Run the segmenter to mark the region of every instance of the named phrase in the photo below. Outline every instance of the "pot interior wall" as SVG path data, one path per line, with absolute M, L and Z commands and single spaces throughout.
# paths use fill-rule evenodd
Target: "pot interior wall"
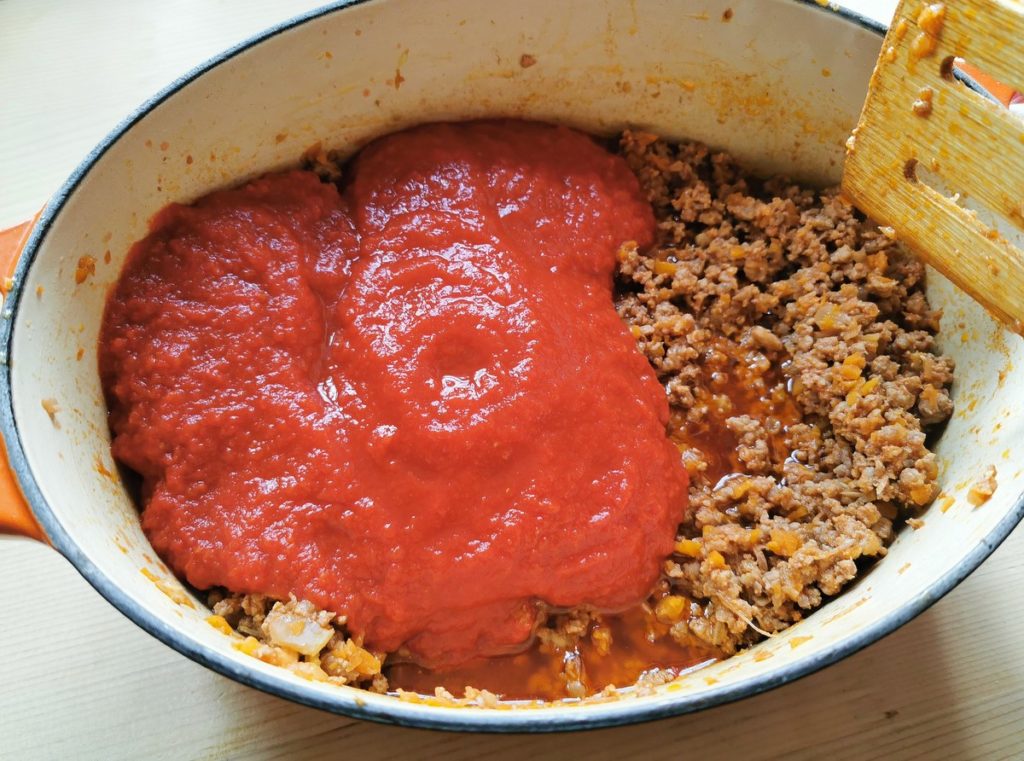
M 729 150 L 760 172 L 780 171 L 817 184 L 838 182 L 845 138 L 856 119 L 881 39 L 877 34 L 816 6 L 778 0 L 681 1 L 535 0 L 487 5 L 487 15 L 474 0 L 381 0 L 343 7 L 271 36 L 172 92 L 111 142 L 79 179 L 46 234 L 21 289 L 12 345 L 12 381 L 16 422 L 30 467 L 57 524 L 104 576 L 140 605 L 140 615 L 178 631 L 193 651 L 258 672 L 268 684 L 333 708 L 421 721 L 450 709 L 404 704 L 394 699 L 314 684 L 244 656 L 203 620 L 208 613 L 173 577 L 149 548 L 113 462 L 96 365 L 96 341 L 104 300 L 132 242 L 144 235 L 148 218 L 168 201 L 184 201 L 272 169 L 294 165 L 314 143 L 350 153 L 373 137 L 417 122 L 502 115 L 557 121 L 608 135 L 630 125 L 670 136 L 695 138 Z M 957 411 L 938 444 L 945 499 L 928 509 L 923 529 L 902 533 L 888 557 L 854 587 L 790 631 L 722 664 L 691 674 L 631 704 L 699 706 L 728 694 L 753 678 L 765 686 L 796 664 L 818 660 L 927 592 L 937 579 L 953 570 L 1012 511 L 1021 490 L 1022 455 L 1012 445 L 1024 436 L 1024 424 L 1012 415 L 1024 377 L 1024 347 L 939 277 L 932 277 L 929 296 L 946 310 L 941 342 L 958 363 Z M 580 723 L 604 721 L 631 709 L 613 704 L 504 713 L 505 722 L 559 722 L 567 711 Z M 975 474 L 990 462 L 998 465 L 1000 486 L 991 502 L 976 510 L 963 498 Z M 462 721 L 485 720 L 487 713 L 469 709 L 458 712 Z

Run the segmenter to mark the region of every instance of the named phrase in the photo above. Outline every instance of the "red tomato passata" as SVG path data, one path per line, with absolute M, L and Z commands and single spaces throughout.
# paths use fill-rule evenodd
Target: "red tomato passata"
M 161 211 L 132 253 L 106 307 L 99 362 L 110 409 L 114 455 L 142 476 L 143 527 L 160 556 L 195 587 L 303 598 L 348 617 L 350 629 L 380 651 L 406 650 L 419 663 L 438 666 L 517 649 L 529 640 L 541 605 L 622 609 L 643 599 L 655 583 L 685 509 L 687 476 L 664 430 L 669 415 L 664 391 L 611 303 L 616 252 L 622 242 L 653 243 L 654 216 L 627 164 L 583 134 L 564 128 L 510 120 L 422 126 L 377 140 L 350 162 L 342 191 L 305 171 L 284 172 Z

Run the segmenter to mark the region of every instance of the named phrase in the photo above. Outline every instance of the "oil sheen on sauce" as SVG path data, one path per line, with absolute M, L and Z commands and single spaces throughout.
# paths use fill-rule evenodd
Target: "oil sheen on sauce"
M 395 652 L 421 666 L 455 669 L 476 659 L 522 650 L 545 607 L 633 610 L 654 588 L 686 507 L 687 474 L 676 445 L 665 435 L 669 417 L 665 393 L 612 307 L 612 277 L 616 251 L 622 242 L 653 243 L 653 215 L 626 163 L 578 132 L 539 124 L 497 121 L 422 127 L 379 139 L 351 161 L 340 189 L 307 172 L 282 172 L 157 213 L 148 236 L 136 244 L 107 305 L 98 356 L 118 461 L 142 475 L 143 529 L 162 558 L 193 586 L 305 599 L 347 617 L 349 629 L 373 649 Z
M 442 687 L 454 696 L 461 696 L 467 686 L 487 690 L 507 700 L 541 700 L 554 701 L 597 694 L 608 686 L 629 687 L 648 674 L 670 677 L 720 658 L 718 650 L 695 643 L 679 643 L 670 634 L 668 625 L 658 620 L 649 606 L 643 603 L 620 613 L 602 615 L 589 625 L 583 636 L 567 646 L 537 641 L 521 653 L 489 658 L 479 658 L 452 668 L 431 670 L 409 663 L 392 664 L 386 671 L 391 689 L 434 696 L 437 686 Z

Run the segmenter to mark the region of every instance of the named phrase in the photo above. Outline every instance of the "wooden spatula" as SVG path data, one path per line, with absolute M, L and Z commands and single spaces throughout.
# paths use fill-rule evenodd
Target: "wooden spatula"
M 940 3 L 903 0 L 899 4 L 874 73 L 858 126 L 849 142 L 841 189 L 861 210 L 882 225 L 894 228 L 896 237 L 1017 332 L 1024 334 L 1024 253 L 1001 234 L 994 220 L 1002 218 L 1005 231 L 1024 229 L 1024 123 L 1002 105 L 969 89 L 954 75 L 957 56 L 1009 86 L 1024 84 L 1024 4 L 1015 0 L 976 0 Z M 968 198 L 978 212 L 963 208 Z

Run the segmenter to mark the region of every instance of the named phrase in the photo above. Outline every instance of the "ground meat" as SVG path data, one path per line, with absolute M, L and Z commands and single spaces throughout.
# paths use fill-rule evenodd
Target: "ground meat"
M 997 472 L 994 465 L 988 465 L 979 477 L 977 481 L 972 485 L 968 493 L 968 500 L 975 506 L 980 506 L 989 500 L 994 494 L 997 488 Z
M 833 191 L 818 194 L 780 179 L 759 181 L 741 171 L 729 157 L 696 143 L 671 144 L 646 133 L 626 132 L 620 148 L 644 186 L 659 220 L 660 243 L 650 252 L 625 245 L 620 252 L 618 309 L 664 384 L 672 409 L 673 435 L 691 474 L 691 511 L 680 532 L 676 555 L 665 565 L 671 593 L 689 601 L 671 632 L 680 642 L 702 641 L 729 653 L 795 623 L 854 578 L 863 559 L 883 555 L 896 521 L 910 517 L 937 495 L 937 462 L 926 446 L 925 428 L 944 421 L 951 413 L 952 360 L 935 352 L 934 340 L 941 314 L 929 307 L 923 291 L 924 267 Z
M 307 679 L 359 686 L 377 692 L 387 692 L 388 684 L 382 673 L 385 654 L 372 652 L 362 647 L 362 642 L 347 635 L 345 618 L 317 608 L 309 601 L 277 601 L 260 594 L 238 595 L 217 589 L 208 592 L 207 601 L 213 613 L 210 623 L 221 630 L 247 636 L 235 643 L 236 648 L 265 662 L 284 667 Z

